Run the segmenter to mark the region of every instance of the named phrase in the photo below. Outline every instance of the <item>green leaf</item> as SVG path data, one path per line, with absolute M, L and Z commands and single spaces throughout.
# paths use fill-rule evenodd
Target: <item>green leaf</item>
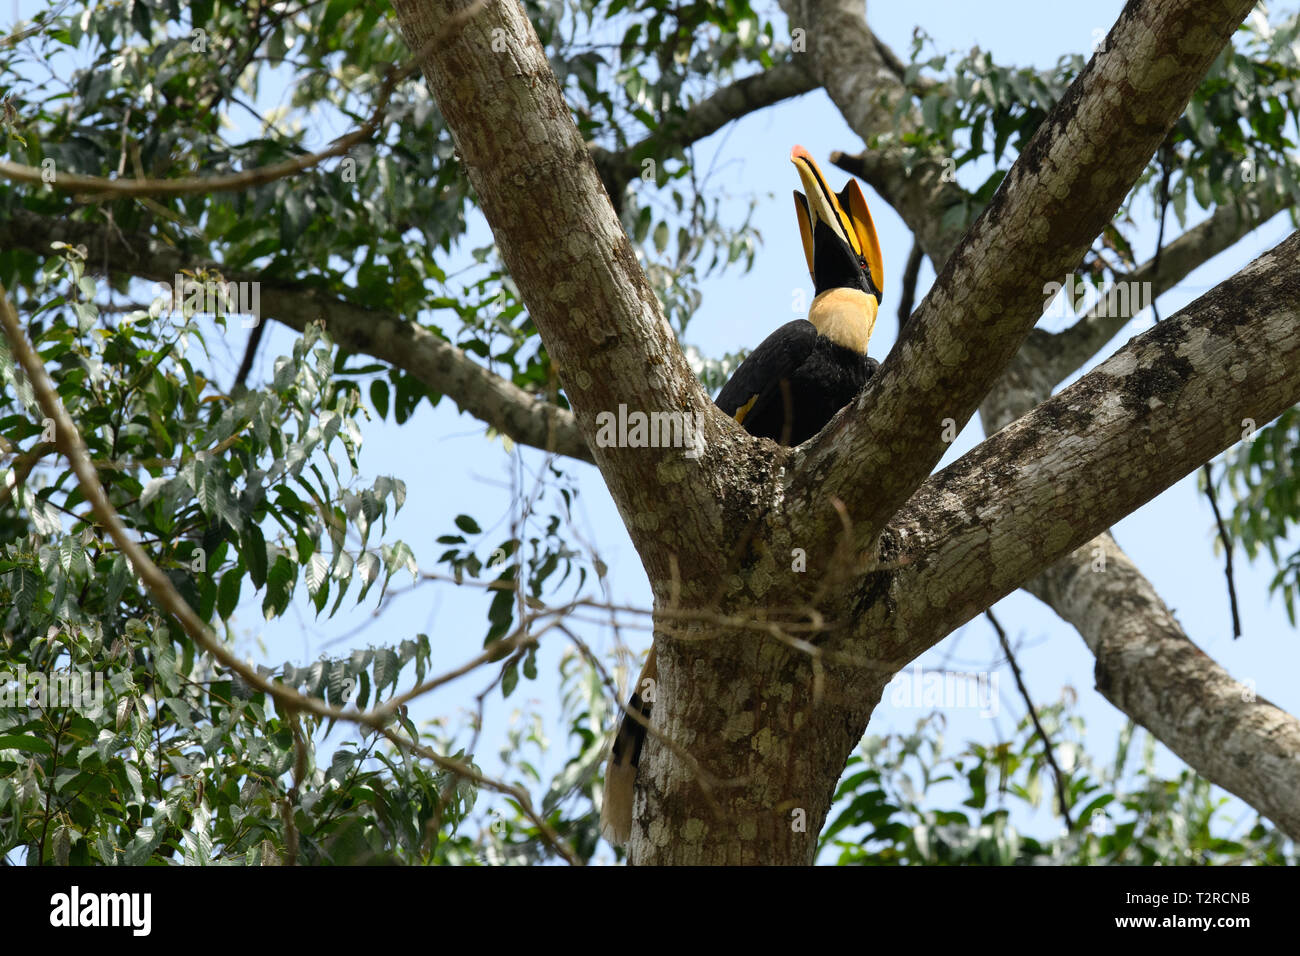
M 382 565 L 379 557 L 372 552 L 366 551 L 359 556 L 356 563 L 356 570 L 360 575 L 363 583 L 363 587 L 357 599 L 358 604 L 362 601 L 373 583 L 377 578 Z
M 513 590 L 497 590 L 489 606 L 488 617 L 491 626 L 485 641 L 485 646 L 504 637 L 509 630 L 514 618 L 515 595 Z M 501 581 L 509 581 L 509 578 L 502 578 Z
M 370 397 L 380 419 L 386 419 L 388 415 L 390 396 L 388 383 L 381 379 L 375 379 L 370 386 Z
M 266 584 L 268 569 L 268 557 L 265 539 L 259 526 L 250 521 L 245 532 L 241 537 L 240 551 L 254 587 L 260 589 Z
M 228 570 L 222 575 L 218 591 L 217 608 L 217 614 L 221 620 L 228 620 L 233 614 L 238 603 L 242 586 L 244 570 L 242 564 Z
M 344 15 L 356 6 L 356 0 L 330 0 L 322 17 L 319 29 L 321 36 L 329 37 L 333 35 L 336 27 Z
M 661 220 L 655 227 L 653 234 L 653 241 L 656 251 L 660 253 L 664 252 L 668 244 L 669 232 L 668 224 Z
M 1213 208 L 1214 201 L 1210 184 L 1204 177 L 1197 177 L 1193 183 L 1194 195 L 1199 205 L 1203 208 L 1208 210 Z
M 296 578 L 296 567 L 285 555 L 279 554 L 268 572 L 266 594 L 263 603 L 263 611 L 267 620 L 281 616 L 287 608 Z
M 397 654 L 391 648 L 377 649 L 373 668 L 376 702 L 379 700 L 379 696 L 388 685 L 395 685 L 401 668 Z
M 20 751 L 48 755 L 52 755 L 52 748 L 49 742 L 43 738 L 27 735 L 0 735 L 0 750 L 14 749 Z
M 320 552 L 313 553 L 304 568 L 304 576 L 309 592 L 314 595 L 318 592 L 328 579 L 329 569 L 329 564 L 324 556 Z
M 29 618 L 38 598 L 42 592 L 42 579 L 31 569 L 25 566 L 20 566 L 8 574 L 15 609 L 22 618 Z

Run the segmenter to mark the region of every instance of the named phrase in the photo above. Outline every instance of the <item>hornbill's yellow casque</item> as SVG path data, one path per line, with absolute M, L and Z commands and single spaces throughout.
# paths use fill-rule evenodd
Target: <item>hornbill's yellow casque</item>
M 715 403 L 751 434 L 795 446 L 817 434 L 843 406 L 854 398 L 879 365 L 866 354 L 882 296 L 884 277 L 879 243 L 866 201 L 856 181 L 850 180 L 838 194 L 833 193 L 809 152 L 796 145 L 790 155 L 808 194 L 793 192 L 803 246 L 816 293 L 807 320 L 790 321 L 771 334 L 746 358 L 720 392 Z M 614 844 L 626 843 L 630 835 L 636 771 L 645 735 L 644 725 L 625 714 L 613 744 L 606 774 L 601 832 Z M 657 670 L 653 646 L 629 703 L 629 710 L 649 719 Z

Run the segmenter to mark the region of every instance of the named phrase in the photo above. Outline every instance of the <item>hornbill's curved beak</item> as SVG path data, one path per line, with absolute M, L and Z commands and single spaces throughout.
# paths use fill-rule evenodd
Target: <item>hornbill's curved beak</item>
M 807 262 L 817 295 L 829 289 L 845 287 L 859 289 L 874 296 L 879 304 L 883 297 L 884 276 L 879 241 L 863 192 L 852 178 L 838 194 L 832 192 L 814 159 L 803 147 L 797 145 L 791 150 L 790 159 L 796 166 L 807 193 L 794 191 L 796 211 Z

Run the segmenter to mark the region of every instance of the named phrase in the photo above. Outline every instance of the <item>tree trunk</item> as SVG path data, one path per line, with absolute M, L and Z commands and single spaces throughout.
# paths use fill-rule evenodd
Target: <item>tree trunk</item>
M 811 865 L 837 782 L 889 677 L 877 670 L 824 659 L 836 655 L 827 635 L 812 636 L 812 644 L 826 652 L 817 657 L 759 628 L 737 630 L 734 625 L 703 621 L 684 627 L 660 615 L 657 622 L 658 680 L 652 718 L 656 730 L 674 742 L 671 749 L 653 734 L 647 738 L 638 775 L 638 795 L 629 852 L 632 864 Z M 763 620 L 763 608 L 731 608 L 733 614 Z

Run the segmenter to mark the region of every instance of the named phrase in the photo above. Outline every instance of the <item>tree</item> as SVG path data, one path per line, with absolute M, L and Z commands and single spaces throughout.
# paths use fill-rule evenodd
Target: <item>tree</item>
M 1090 59 L 1043 72 L 996 67 L 987 55 L 904 65 L 847 2 L 785 2 L 789 43 L 747 6 L 637 4 L 619 50 L 632 109 L 619 115 L 600 59 L 563 41 L 561 8 L 397 1 L 391 22 L 345 1 L 287 11 L 194 7 L 190 47 L 212 35 L 219 67 L 187 55 L 175 32 L 152 45 L 152 62 L 119 47 L 132 29 L 149 42 L 154 14 L 181 21 L 172 4 L 136 4 L 32 27 L 47 42 L 77 46 L 90 23 L 118 82 L 81 76 L 77 108 L 10 120 L 13 188 L 0 195 L 3 283 L 32 292 L 27 330 L 9 321 L 5 373 L 25 408 L 6 419 L 19 505 L 4 564 L 16 647 L 44 667 L 60 657 L 94 662 L 121 635 L 150 693 L 131 696 L 111 729 L 81 714 L 48 741 L 35 725 L 9 728 L 29 780 L 0 794 L 35 859 L 229 853 L 327 860 L 367 852 L 455 861 L 469 851 L 449 831 L 468 809 L 467 779 L 509 795 L 537 842 L 574 858 L 590 856 L 595 835 L 557 811 L 559 800 L 589 776 L 602 750 L 596 679 L 573 714 L 580 749 L 542 807 L 404 725 L 400 706 L 425 689 L 426 639 L 266 681 L 207 632 L 251 580 L 269 615 L 282 614 L 300 574 L 317 606 L 415 563 L 401 543 L 366 549 L 370 526 L 406 495 L 394 478 L 357 492 L 312 461 L 340 441 L 354 461 L 363 353 L 392 367 L 369 387 L 373 406 L 402 420 L 423 395 L 443 396 L 513 440 L 599 466 L 651 581 L 658 677 L 629 858 L 638 863 L 811 862 L 842 773 L 888 681 L 913 658 L 1011 591 L 1026 586 L 1075 626 L 1097 657 L 1098 690 L 1206 778 L 1238 795 L 1293 839 L 1300 831 L 1300 724 L 1248 692 L 1195 646 L 1105 528 L 1278 415 L 1268 443 L 1253 442 L 1232 474 L 1253 495 L 1293 454 L 1300 387 L 1300 238 L 1294 235 L 1053 397 L 1052 390 L 1105 346 L 1140 307 L 1142 282 L 1158 294 L 1300 195 L 1285 122 L 1296 113 L 1295 19 L 1235 36 L 1250 2 L 1131 2 Z M 676 339 L 691 309 L 693 269 L 712 249 L 740 259 L 747 241 L 694 202 L 698 233 L 678 235 L 676 268 L 643 269 L 633 239 L 669 245 L 642 194 L 690 171 L 666 160 L 735 116 L 822 86 L 869 149 L 837 160 L 891 203 L 917 236 L 909 276 L 926 255 L 938 274 L 886 361 L 861 396 L 813 441 L 791 450 L 750 438 L 714 408 Z M 131 277 L 164 282 L 181 273 L 258 283 L 263 314 L 305 333 L 268 386 L 217 394 L 173 347 L 196 330 L 190 306 L 171 337 L 131 321 L 105 327 L 85 271 L 102 263 L 119 293 Z M 276 61 L 301 42 L 309 67 L 299 93 L 360 119 L 356 132 L 315 155 L 280 137 L 225 144 L 214 119 L 264 45 Z M 482 664 L 500 662 L 503 692 L 529 672 L 536 639 L 548 579 L 566 559 L 561 543 L 543 542 L 524 562 L 518 534 L 504 543 Z M 470 189 L 493 229 L 502 264 L 474 291 L 505 309 L 430 296 L 445 277 L 434 251 L 459 235 Z M 1213 215 L 1137 266 L 1115 214 L 1145 181 L 1179 211 L 1190 194 Z M 362 746 L 319 770 L 309 732 L 344 716 L 438 769 L 388 762 L 401 797 L 363 780 Z M 263 743 L 267 756 L 213 777 L 160 743 L 151 772 L 171 815 L 148 810 L 139 759 L 120 757 L 119 732 L 142 753 L 162 725 L 186 745 L 223 752 L 238 735 Z M 596 440 L 603 416 L 621 408 L 687 416 L 703 441 L 697 449 L 619 447 Z M 143 556 L 130 562 L 163 609 L 160 615 L 129 582 L 123 539 L 102 533 L 113 510 L 174 561 L 202 559 L 223 575 L 150 574 Z M 1079 274 L 1104 287 L 1099 306 L 1064 333 L 1035 330 L 1050 285 Z M 1287 484 L 1263 524 L 1248 499 L 1232 523 L 1252 548 L 1281 541 L 1300 494 Z M 711 80 L 749 63 L 760 70 L 684 107 L 701 26 Z M 472 334 L 463 350 L 405 315 L 431 304 L 452 308 Z M 978 410 L 990 437 L 952 466 L 932 474 L 951 436 Z M 36 495 L 16 475 L 57 447 L 76 467 Z M 62 818 L 54 798 L 65 734 L 75 738 L 77 781 Z M 449 535 L 444 560 L 461 581 L 489 570 Z M 982 156 L 998 167 L 982 186 L 967 192 L 953 173 Z M 1245 164 L 1271 168 L 1236 202 L 1225 181 Z M 55 188 L 100 196 L 99 207 L 35 188 L 49 159 Z M 40 363 L 55 370 L 67 423 L 41 390 Z M 407 662 L 417 665 L 416 687 L 378 702 Z M 342 711 L 354 684 L 376 695 L 370 712 Z M 83 790 L 125 798 L 111 822 Z M 39 278 L 59 275 L 76 294 L 52 300 Z M 325 68 L 345 48 L 356 52 L 336 85 Z M 407 60 L 421 69 L 438 111 L 416 93 Z M 255 778 L 267 794 L 252 813 L 239 789 Z M 125 391 L 97 381 L 94 369 L 120 369 Z M 140 183 L 108 184 L 102 174 L 131 167 Z M 473 352 L 506 362 L 507 378 L 470 359 Z M 285 532 L 269 549 L 261 527 L 271 519 Z M 612 16 L 627 4 L 579 6 Z M 490 318 L 509 343 L 496 354 Z M 647 135 L 627 146 L 632 119 Z M 387 208 L 357 198 L 383 191 Z

